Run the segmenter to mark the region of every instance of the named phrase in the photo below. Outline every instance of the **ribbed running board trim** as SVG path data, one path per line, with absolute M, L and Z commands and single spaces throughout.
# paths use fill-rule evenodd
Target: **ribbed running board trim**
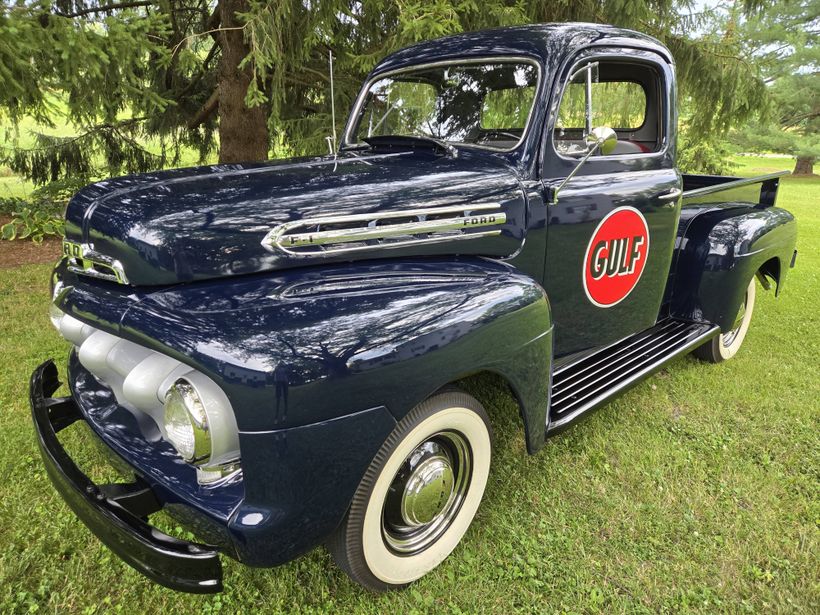
M 552 385 L 549 432 L 566 427 L 572 421 L 588 411 L 598 407 L 656 371 L 670 361 L 690 351 L 719 333 L 719 328 L 713 325 L 692 323 L 671 319 L 667 319 L 646 330 L 568 365 L 563 366 L 554 372 Z

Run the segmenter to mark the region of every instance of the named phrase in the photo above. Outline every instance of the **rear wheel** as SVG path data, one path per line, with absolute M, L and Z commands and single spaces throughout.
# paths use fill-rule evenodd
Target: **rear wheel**
M 717 336 L 708 342 L 694 350 L 694 355 L 705 361 L 717 363 L 727 360 L 735 356 L 743 342 L 747 333 L 754 309 L 756 289 L 754 277 L 749 284 L 735 320 L 735 325 L 733 329 Z
M 425 575 L 440 563 L 455 549 L 475 516 L 487 482 L 491 456 L 490 425 L 481 403 L 461 391 L 448 391 L 433 396 L 413 409 L 397 426 L 379 451 L 356 491 L 347 517 L 331 541 L 329 548 L 336 562 L 355 581 L 368 588 L 379 591 L 403 586 Z

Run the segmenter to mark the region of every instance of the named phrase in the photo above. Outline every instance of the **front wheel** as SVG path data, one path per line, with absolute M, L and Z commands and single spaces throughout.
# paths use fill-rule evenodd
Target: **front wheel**
M 481 404 L 471 396 L 459 391 L 448 391 L 434 395 L 414 408 L 397 426 L 375 457 L 357 489 L 347 516 L 328 546 L 336 562 L 353 580 L 370 589 L 379 591 L 404 586 L 431 571 L 455 549 L 475 516 L 487 482 L 491 457 L 491 444 L 489 420 Z
M 726 333 L 721 334 L 694 350 L 694 355 L 705 361 L 717 363 L 727 360 L 735 356 L 743 342 L 749 327 L 753 312 L 755 302 L 756 286 L 753 277 L 747 288 L 736 319 L 734 328 Z

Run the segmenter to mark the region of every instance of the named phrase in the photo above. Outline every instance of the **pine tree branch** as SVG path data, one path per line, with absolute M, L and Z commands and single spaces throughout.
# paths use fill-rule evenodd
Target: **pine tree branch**
M 192 34 L 186 37 L 176 44 L 171 51 L 171 56 L 175 55 L 180 47 L 187 42 L 198 37 L 209 35 L 213 36 L 218 43 L 218 37 L 216 37 L 216 33 L 234 30 L 243 30 L 246 28 L 247 24 L 246 25 L 226 28 L 220 28 Z
M 117 3 L 112 3 L 96 7 L 91 7 L 80 10 L 73 13 L 62 13 L 58 12 L 54 15 L 67 18 L 74 18 L 96 13 L 133 8 L 155 5 L 157 3 L 152 0 L 137 0 L 137 1 Z
M 216 30 L 220 27 L 222 19 L 221 10 L 221 3 L 218 1 L 212 13 L 209 17 L 206 23 L 206 30 L 209 31 L 216 44 L 219 44 L 219 38 L 216 33 Z
M 794 127 L 799 124 L 805 120 L 811 120 L 820 117 L 820 112 L 814 111 L 792 117 L 785 117 L 780 119 L 781 127 L 786 128 Z
M 136 117 L 121 121 L 116 124 L 106 123 L 95 125 L 80 134 L 69 137 L 52 137 L 36 131 L 32 131 L 33 134 L 53 138 L 53 144 L 24 148 L 10 146 L 0 145 L 0 149 L 30 153 L 54 150 L 82 140 L 97 133 L 108 130 L 115 132 L 122 137 L 120 129 L 148 120 L 148 117 Z M 137 143 L 129 137 L 123 137 L 126 141 Z M 150 153 L 141 146 L 138 146 L 140 150 Z
M 215 111 L 218 107 L 219 97 L 219 88 L 215 88 L 211 95 L 194 116 L 187 124 L 188 128 L 192 129 L 196 128 L 207 120 Z
M 220 48 L 218 44 L 214 43 L 209 50 L 209 51 L 202 63 L 202 67 L 203 73 L 207 72 L 210 66 L 211 62 Z
M 221 20 L 221 6 L 219 2 L 218 2 L 212 13 L 209 17 L 206 26 L 208 30 L 217 28 L 220 24 Z
M 329 74 L 324 73 L 318 70 L 311 68 L 307 66 L 303 66 L 299 68 L 304 72 L 312 73 L 313 74 L 323 81 L 329 82 Z

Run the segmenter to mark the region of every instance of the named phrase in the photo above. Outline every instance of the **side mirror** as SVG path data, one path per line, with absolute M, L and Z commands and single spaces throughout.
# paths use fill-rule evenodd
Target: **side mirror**
M 596 147 L 600 149 L 602 155 L 609 155 L 615 148 L 618 141 L 617 134 L 612 128 L 604 126 L 605 127 L 597 127 L 592 130 L 591 134 L 587 136 L 587 143 L 592 146 L 590 151 L 587 156 L 594 151 Z M 582 162 L 586 160 L 586 157 Z
M 558 194 L 586 162 L 592 154 L 599 150 L 604 155 L 610 154 L 616 147 L 618 140 L 616 132 L 610 127 L 595 127 L 587 136 L 586 141 L 589 147 L 588 151 L 572 171 L 557 188 L 553 190 L 552 197 L 549 204 L 556 204 L 558 201 Z

